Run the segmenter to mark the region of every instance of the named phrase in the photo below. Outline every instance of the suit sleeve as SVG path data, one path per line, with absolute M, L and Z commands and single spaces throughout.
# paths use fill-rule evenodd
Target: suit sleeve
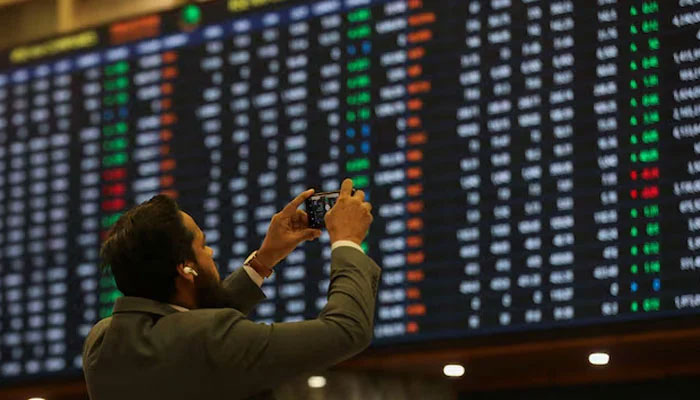
M 248 315 L 259 302 L 265 298 L 265 296 L 260 287 L 253 281 L 242 267 L 233 272 L 224 280 L 223 285 L 233 291 L 235 294 L 230 307 L 238 310 L 245 315 Z
M 240 318 L 222 318 L 214 322 L 210 338 L 221 338 L 215 342 L 217 347 L 208 349 L 208 353 L 216 352 L 221 368 L 225 369 L 232 362 L 241 365 L 246 371 L 246 381 L 250 389 L 261 390 L 276 386 L 286 379 L 326 368 L 347 359 L 365 349 L 372 339 L 375 302 L 380 269 L 371 259 L 358 250 L 347 247 L 333 250 L 330 286 L 327 303 L 317 319 L 307 321 L 267 325 Z

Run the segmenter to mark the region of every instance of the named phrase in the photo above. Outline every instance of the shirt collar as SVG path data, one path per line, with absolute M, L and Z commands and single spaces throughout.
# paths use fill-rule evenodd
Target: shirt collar
M 181 306 L 168 303 L 168 305 L 172 307 L 173 308 L 178 311 L 183 312 L 189 311 L 190 310 L 186 308 Z

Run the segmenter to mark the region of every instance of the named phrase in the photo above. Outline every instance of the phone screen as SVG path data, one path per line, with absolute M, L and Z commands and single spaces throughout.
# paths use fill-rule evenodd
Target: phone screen
M 316 193 L 306 200 L 306 210 L 309 222 L 309 227 L 317 229 L 325 227 L 325 223 L 324 219 L 325 215 L 335 204 L 340 193 L 338 192 L 331 192 L 327 193 Z

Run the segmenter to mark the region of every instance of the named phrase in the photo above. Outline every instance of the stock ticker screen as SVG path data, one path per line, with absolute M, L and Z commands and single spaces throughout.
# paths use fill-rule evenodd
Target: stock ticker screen
M 100 273 L 98 255 L 101 240 L 124 211 L 158 193 L 170 194 L 202 227 L 223 276 L 231 272 L 261 243 L 273 214 L 304 189 L 336 190 L 345 176 L 366 192 L 374 206 L 374 223 L 363 247 L 383 268 L 375 321 L 376 346 L 578 325 L 611 325 L 621 321 L 654 319 L 700 313 L 700 0 L 383 0 L 267 1 L 230 0 L 207 3 L 118 22 L 8 49 L 0 59 L 0 380 L 7 382 L 34 376 L 80 373 L 82 343 L 95 321 L 108 316 L 119 293 L 111 276 Z M 266 323 L 314 318 L 326 303 L 331 262 L 328 234 L 293 251 L 262 286 L 267 297 L 250 317 Z

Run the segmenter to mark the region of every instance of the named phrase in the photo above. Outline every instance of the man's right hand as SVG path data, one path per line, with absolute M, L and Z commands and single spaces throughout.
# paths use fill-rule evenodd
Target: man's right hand
M 333 208 L 326 213 L 325 218 L 325 223 L 330 236 L 331 243 L 341 240 L 349 240 L 360 245 L 368 233 L 369 227 L 373 220 L 373 217 L 371 213 L 372 207 L 370 203 L 364 201 L 365 195 L 362 190 L 357 190 L 353 196 L 352 191 L 353 184 L 351 179 L 345 179 L 342 184 L 339 196 Z

